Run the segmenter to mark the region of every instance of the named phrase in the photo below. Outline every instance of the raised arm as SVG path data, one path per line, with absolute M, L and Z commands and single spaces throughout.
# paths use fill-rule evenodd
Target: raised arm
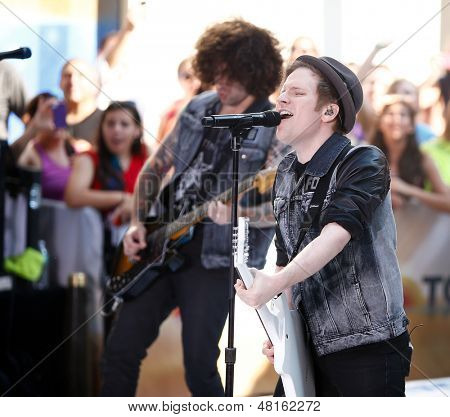
M 37 136 L 39 132 L 46 130 L 54 130 L 54 125 L 52 113 L 52 108 L 56 99 L 40 97 L 38 103 L 37 111 L 33 118 L 27 123 L 26 128 L 22 136 L 15 140 L 11 146 L 11 149 L 14 157 L 17 161 L 27 146 L 30 141 Z

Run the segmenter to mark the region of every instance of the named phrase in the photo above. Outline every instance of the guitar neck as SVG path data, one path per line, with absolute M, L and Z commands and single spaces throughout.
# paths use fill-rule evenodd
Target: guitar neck
M 181 216 L 176 220 L 167 225 L 164 235 L 168 238 L 185 228 L 194 225 L 198 223 L 207 215 L 208 207 L 211 201 L 219 201 L 226 204 L 231 198 L 232 194 L 232 188 L 230 188 L 217 196 L 212 200 L 208 201 L 189 212 Z M 252 188 L 257 174 L 246 179 L 239 183 L 238 188 L 238 194 L 239 194 Z

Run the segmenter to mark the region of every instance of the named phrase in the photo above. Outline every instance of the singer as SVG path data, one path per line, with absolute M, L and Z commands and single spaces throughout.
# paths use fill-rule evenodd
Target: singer
M 412 351 L 407 330 L 408 321 L 403 308 L 402 282 L 395 251 L 396 233 L 389 188 L 390 184 L 389 167 L 385 156 L 378 148 L 371 146 L 352 146 L 344 135 L 352 129 L 363 100 L 363 93 L 359 80 L 351 70 L 333 58 L 302 55 L 290 66 L 276 106 L 283 119 L 277 130 L 277 138 L 294 148 L 279 165 L 274 186 L 273 208 L 276 219 L 277 272 L 271 274 L 255 271 L 254 285 L 247 291 L 239 279 L 235 286 L 238 295 L 245 302 L 254 307 L 265 303 L 281 291 L 289 289 L 292 301 L 306 323 L 314 362 L 316 391 L 318 396 L 405 396 L 405 377 L 409 372 Z M 267 341 L 262 351 L 270 358 L 274 354 L 272 346 Z
M 197 42 L 193 68 L 202 83 L 215 85 L 216 92 L 206 92 L 194 98 L 180 115 L 174 130 L 166 137 L 158 151 L 147 161 L 140 174 L 134 196 L 135 208 L 130 227 L 124 239 L 124 251 L 127 256 L 138 258 L 138 252 L 146 247 L 144 225 L 150 204 L 155 202 L 163 177 L 174 167 L 175 174 L 167 189 L 172 205 L 162 210 L 184 213 L 231 187 L 231 138 L 228 130 L 202 127 L 201 119 L 216 114 L 236 114 L 267 111 L 273 107 L 267 98 L 279 84 L 282 64 L 278 43 L 269 32 L 242 20 L 233 20 L 210 27 Z M 179 306 L 183 328 L 183 348 L 186 383 L 193 396 L 224 396 L 224 391 L 216 365 L 219 354 L 218 344 L 228 312 L 228 280 L 231 252 L 229 229 L 230 209 L 228 205 L 211 203 L 209 207 L 209 219 L 196 226 L 191 240 L 179 249 L 185 263 L 176 271 L 165 270 L 157 281 L 137 298 L 124 302 L 107 341 L 102 368 L 102 396 L 135 396 L 140 364 L 150 346 L 157 337 L 160 325 L 175 307 Z M 243 176 L 256 172 L 265 165 L 273 166 L 284 145 L 275 139 L 275 128 L 252 128 L 242 145 L 240 171 Z M 264 265 L 267 250 L 274 233 L 274 227 L 264 229 L 253 227 L 251 232 L 252 264 L 260 268 Z M 250 205 L 248 195 L 244 195 L 241 206 L 242 213 L 273 217 L 270 202 L 251 208 L 252 213 L 248 213 L 246 206 Z

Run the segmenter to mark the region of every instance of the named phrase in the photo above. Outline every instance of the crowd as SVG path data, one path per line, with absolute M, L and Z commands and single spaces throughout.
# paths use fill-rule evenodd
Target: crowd
M 107 37 L 102 44 L 95 65 L 70 57 L 61 69 L 59 83 L 63 100 L 48 92 L 40 92 L 30 100 L 26 100 L 27 86 L 7 63 L 0 63 L 0 86 L 4 100 L 0 104 L 0 132 L 4 139 L 8 139 L 15 164 L 23 169 L 40 171 L 42 198 L 64 202 L 67 210 L 88 207 L 98 210 L 104 225 L 105 271 L 110 268 L 111 254 L 118 242 L 112 230 L 126 230 L 135 209 L 133 194 L 139 175 L 147 160 L 165 145 L 181 113 L 195 96 L 214 89 L 218 83 L 218 79 L 201 82 L 196 72 L 202 65 L 192 65 L 195 56 L 187 57 L 180 62 L 177 73 L 184 94 L 162 113 L 161 122 L 158 128 L 143 125 L 141 114 L 124 89 L 119 87 L 120 59 L 121 48 L 134 28 L 132 19 L 128 18 L 121 30 Z M 387 45 L 379 44 L 369 53 L 365 63 L 347 63 L 360 78 L 364 94 L 364 101 L 354 128 L 348 135 L 354 144 L 373 144 L 384 152 L 390 164 L 392 203 L 394 210 L 400 210 L 411 198 L 438 211 L 450 213 L 450 72 L 450 60 L 447 54 L 442 61 L 441 74 L 429 79 L 419 86 L 406 79 L 394 79 L 387 63 L 377 67 L 373 62 L 376 54 Z M 312 39 L 303 36 L 296 38 L 287 54 L 283 72 L 299 55 L 322 56 Z M 19 116 L 25 125 L 24 133 L 17 139 L 7 136 L 7 119 L 11 111 Z M 144 130 L 156 133 L 151 143 L 143 139 Z M 270 97 L 276 99 L 276 92 Z M 160 178 L 161 183 L 168 178 Z
M 15 159 L 20 166 L 42 171 L 42 191 L 45 198 L 64 200 L 72 207 L 92 206 L 106 213 L 110 211 L 126 219 L 126 211 L 130 209 L 129 197 L 138 173 L 145 159 L 165 138 L 174 126 L 178 114 L 193 96 L 207 90 L 208 86 L 203 86 L 193 72 L 190 57 L 181 62 L 178 69 L 178 78 L 185 94 L 162 113 L 160 125 L 151 144 L 144 144 L 142 118 L 132 101 L 114 101 L 112 96 L 105 110 L 100 110 L 99 93 L 103 88 L 98 68 L 77 59 L 69 59 L 62 69 L 59 82 L 66 111 L 66 127 L 55 126 L 53 109 L 59 101 L 52 93 L 42 92 L 26 103 L 26 86 L 8 64 L 2 63 L 0 68 L 5 87 L 9 89 L 9 102 L 2 109 L 3 126 L 9 113 L 13 112 L 22 118 L 26 131 L 18 138 L 9 138 Z M 363 65 L 350 64 L 357 71 L 363 85 L 365 100 L 356 125 L 349 135 L 355 143 L 369 143 L 379 147 L 387 154 L 391 165 L 391 174 L 397 179 L 393 183 L 394 207 L 401 206 L 402 201 L 412 196 L 438 210 L 449 210 L 445 197 L 449 183 L 449 143 L 448 76 L 449 68 L 442 67 L 442 77 L 419 86 L 405 79 L 393 79 L 387 66 L 377 67 L 372 64 L 373 56 L 385 45 L 377 46 Z M 306 37 L 299 37 L 293 42 L 286 65 L 302 54 L 318 56 L 317 48 L 312 40 Z M 83 188 L 106 191 L 108 194 L 98 194 L 99 198 L 87 197 L 78 191 Z M 432 104 L 421 98 L 428 94 L 437 98 Z M 111 34 L 103 43 L 113 41 Z M 390 76 L 392 83 L 385 83 Z

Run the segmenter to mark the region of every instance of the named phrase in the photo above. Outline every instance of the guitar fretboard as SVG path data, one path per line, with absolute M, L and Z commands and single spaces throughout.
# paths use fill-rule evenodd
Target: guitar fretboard
M 184 228 L 195 224 L 199 222 L 207 215 L 208 207 L 211 201 L 208 201 L 189 212 L 167 225 L 164 235 L 168 238 L 180 231 Z M 264 175 L 273 171 L 273 169 L 267 169 L 253 176 L 248 177 L 238 184 L 238 194 L 239 194 L 252 188 L 255 180 L 257 176 Z M 232 188 L 229 189 L 215 197 L 212 201 L 219 201 L 226 204 L 231 198 L 232 194 Z

